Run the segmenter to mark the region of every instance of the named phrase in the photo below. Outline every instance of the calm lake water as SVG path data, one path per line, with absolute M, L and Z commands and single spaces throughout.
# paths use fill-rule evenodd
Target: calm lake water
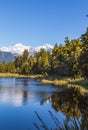
M 81 96 L 78 92 L 72 89 L 68 90 L 64 90 L 61 88 L 57 88 L 51 85 L 47 85 L 37 81 L 33 79 L 23 78 L 0 78 L 0 130 L 61 130 L 61 129 L 65 130 L 67 126 L 70 129 L 74 129 L 78 128 L 79 130 L 83 129 L 88 130 L 88 98 L 86 97 Z

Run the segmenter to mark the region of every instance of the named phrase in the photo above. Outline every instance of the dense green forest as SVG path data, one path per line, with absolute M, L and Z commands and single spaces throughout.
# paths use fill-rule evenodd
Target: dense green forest
M 0 73 L 6 73 L 8 72 L 13 73 L 17 73 L 26 75 L 33 74 L 56 74 L 60 76 L 64 76 L 77 77 L 75 76 L 84 77 L 88 77 L 88 27 L 85 34 L 84 34 L 78 39 L 69 40 L 69 39 L 67 36 L 65 39 L 65 44 L 60 45 L 56 44 L 55 45 L 51 53 L 50 52 L 43 49 L 39 50 L 41 51 L 37 53 L 33 56 L 29 56 L 29 54 L 28 50 L 25 50 L 21 56 L 15 57 L 15 61 L 14 62 L 4 63 L 0 63 Z

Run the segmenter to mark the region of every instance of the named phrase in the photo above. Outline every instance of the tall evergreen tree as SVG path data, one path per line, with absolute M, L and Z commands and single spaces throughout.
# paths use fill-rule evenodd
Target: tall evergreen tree
M 81 40 L 84 45 L 88 45 L 88 28 L 87 26 L 86 33 L 82 34 L 81 36 Z
M 40 52 L 39 51 L 36 55 L 36 59 L 37 63 L 36 61 L 37 72 L 40 73 L 44 73 L 49 71 L 50 67 L 49 60 L 48 53 L 49 52 L 45 51 L 45 49 L 41 49 Z

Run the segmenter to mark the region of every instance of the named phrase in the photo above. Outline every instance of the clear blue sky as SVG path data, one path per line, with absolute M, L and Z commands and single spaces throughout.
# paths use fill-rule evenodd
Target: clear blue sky
M 88 0 L 0 0 L 0 47 L 4 46 L 13 45 L 17 43 L 21 43 L 35 47 L 35 46 L 42 45 L 46 43 L 53 45 L 56 43 L 61 44 L 64 42 L 64 38 L 67 36 L 71 39 L 77 38 L 81 36 L 81 34 L 85 33 L 86 29 L 86 28 L 88 25 L 88 17 L 86 17 L 86 14 L 88 14 Z

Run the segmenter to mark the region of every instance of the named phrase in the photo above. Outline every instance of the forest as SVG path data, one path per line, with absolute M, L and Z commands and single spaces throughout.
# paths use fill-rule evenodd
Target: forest
M 24 50 L 23 55 L 15 57 L 15 61 L 13 62 L 5 63 L 1 63 L 0 61 L 0 73 L 8 73 L 6 72 L 12 73 L 16 73 L 26 75 L 39 74 L 52 75 L 56 74 L 60 76 L 75 77 L 88 77 L 88 28 L 87 28 L 85 33 L 80 36 L 80 38 L 71 40 L 70 41 L 68 37 L 65 38 L 65 44 L 55 44 L 54 48 L 53 48 L 52 52 L 47 51 L 43 49 L 42 49 L 33 56 L 29 56 L 30 52 L 27 51 L 29 50 Z

